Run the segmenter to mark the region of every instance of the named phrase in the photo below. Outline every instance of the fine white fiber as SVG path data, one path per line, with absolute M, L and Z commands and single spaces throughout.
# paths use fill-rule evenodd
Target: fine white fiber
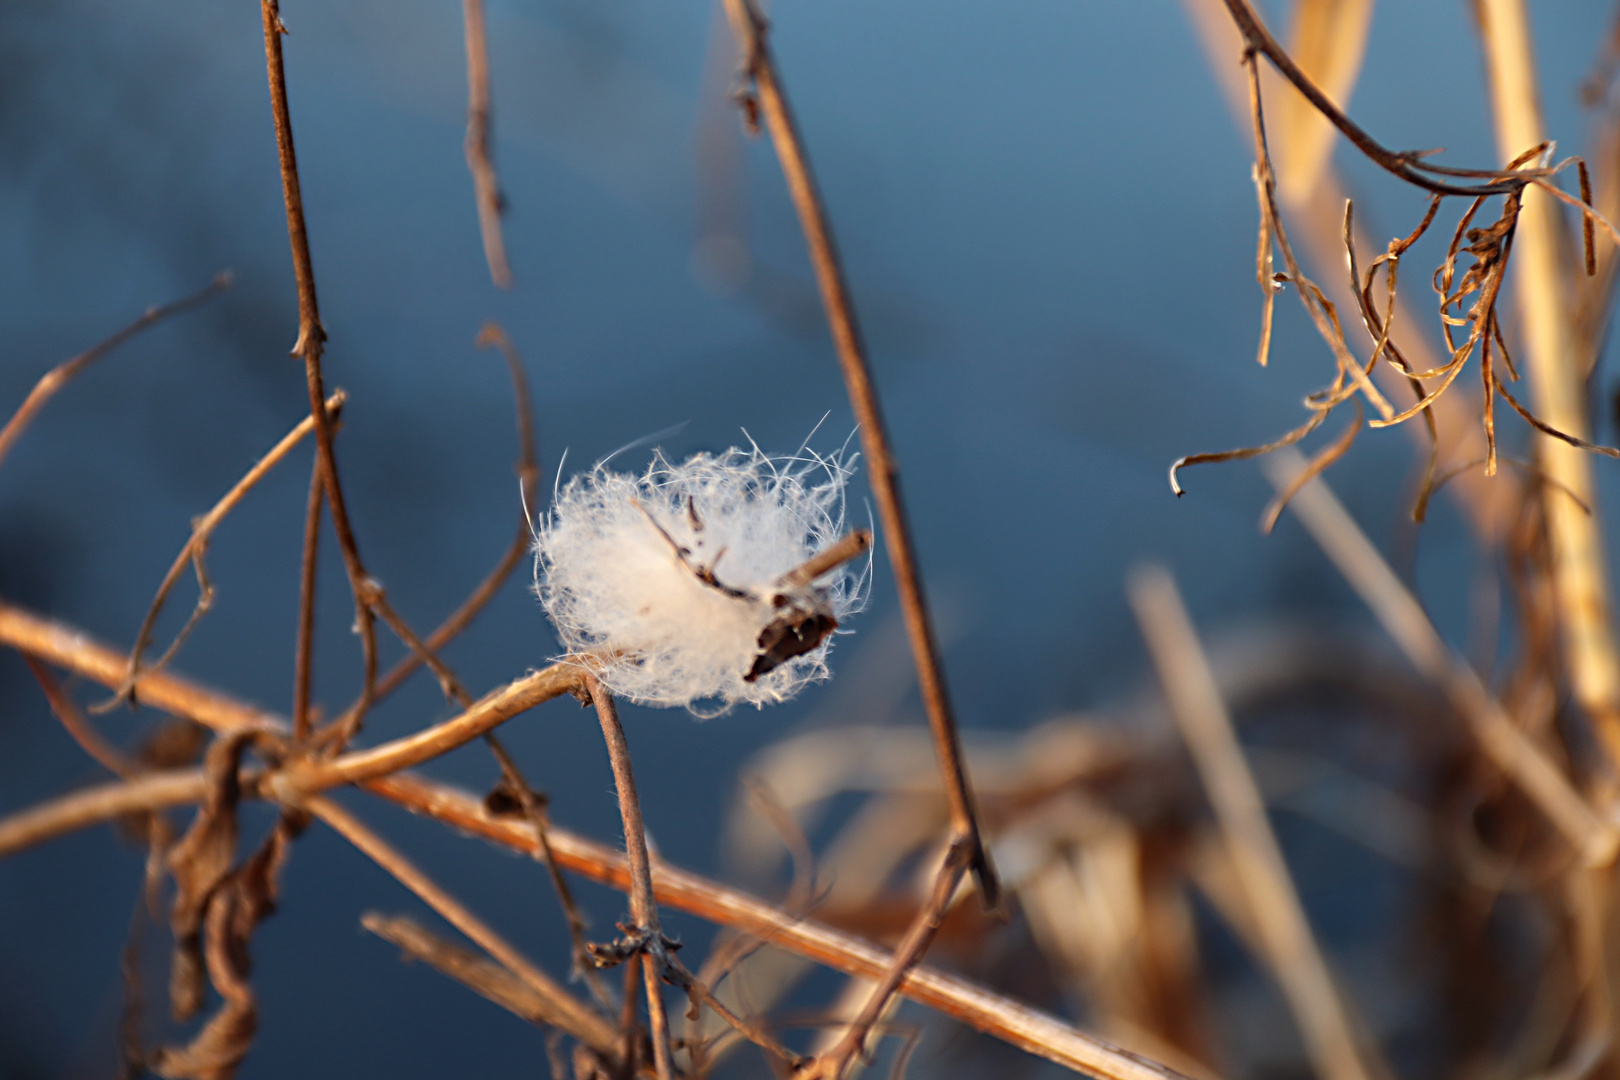
M 803 450 L 792 456 L 768 456 L 755 447 L 699 454 L 674 465 L 657 449 L 645 474 L 611 472 L 604 461 L 559 489 L 536 537 L 536 591 L 569 654 L 592 653 L 598 680 L 612 693 L 641 704 L 685 707 L 700 718 L 719 715 L 741 701 L 759 707 L 788 699 L 809 682 L 826 679 L 830 629 L 863 606 L 870 560 L 842 564 L 805 583 L 784 577 L 842 538 L 846 487 L 854 465 L 839 453 L 824 457 Z M 780 636 L 784 620 L 793 620 L 803 653 L 764 655 L 773 634 Z

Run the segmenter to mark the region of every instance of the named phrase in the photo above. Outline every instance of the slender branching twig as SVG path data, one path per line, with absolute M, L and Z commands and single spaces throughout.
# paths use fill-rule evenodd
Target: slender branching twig
M 837 1042 L 807 1067 L 803 1074 L 809 1080 L 842 1080 L 857 1060 L 865 1055 L 869 1037 L 889 1008 L 908 972 L 919 964 L 940 928 L 944 914 L 955 894 L 970 861 L 971 850 L 965 837 L 957 837 L 947 848 L 935 876 L 929 896 L 898 946 L 888 968 L 872 989 L 860 1011 Z
M 520 482 L 523 511 L 516 535 L 499 562 L 473 592 L 425 641 L 427 651 L 436 654 L 465 629 L 496 594 L 516 567 L 522 562 L 533 541 L 533 524 L 527 516 L 536 505 L 539 471 L 534 434 L 530 393 L 521 358 L 505 332 L 496 323 L 487 323 L 479 334 L 477 344 L 484 347 L 492 345 L 500 349 L 506 361 L 513 388 L 520 448 L 520 457 L 516 467 Z M 411 652 L 379 679 L 374 696 L 378 699 L 388 696 L 422 665 L 418 653 Z
M 368 579 L 349 519 L 336 461 L 332 427 L 326 416 L 321 361 L 326 334 L 320 317 L 290 117 L 281 39 L 286 30 L 279 16 L 279 0 L 261 0 L 267 73 L 299 310 L 299 334 L 291 353 L 303 359 L 325 498 L 355 601 L 357 630 L 361 639 L 363 669 L 360 705 L 345 716 L 333 735 L 340 747 L 358 728 L 374 696 L 377 672 L 376 644 L 373 614 L 364 601 Z
M 46 667 L 32 655 L 24 653 L 23 658 L 41 687 L 54 714 L 73 739 L 91 758 L 116 775 L 127 778 L 140 771 L 138 764 L 107 740 L 91 723 Z
M 665 970 L 669 963 L 652 885 L 651 861 L 628 746 L 613 698 L 592 675 L 585 676 L 584 684 L 598 714 L 612 767 L 625 834 L 625 853 L 631 876 L 629 898 L 632 923 L 622 959 L 642 966 L 655 1066 L 659 1080 L 670 1080 L 673 1074 L 668 1021 L 662 993 Z
M 424 901 L 429 906 L 518 977 L 535 996 L 535 1003 L 545 1002 L 545 1022 L 564 1030 L 600 1054 L 611 1058 L 617 1055 L 617 1032 L 609 1022 L 573 996 L 467 908 L 352 814 L 325 797 L 308 797 L 301 807 L 328 825 Z
M 743 73 L 758 94 L 758 101 L 801 222 L 850 399 L 860 429 L 861 441 L 907 628 L 922 695 L 932 730 L 956 834 L 968 838 L 971 866 L 985 904 L 993 909 L 998 903 L 997 879 L 981 835 L 979 818 L 964 760 L 900 491 L 898 463 L 890 444 L 857 318 L 822 201 L 767 40 L 767 24 L 752 0 L 726 0 L 726 9 L 743 58 Z
M 86 351 L 58 365 L 41 377 L 15 412 L 0 430 L 0 465 L 4 461 L 27 427 L 54 395 L 83 370 L 141 331 L 171 316 L 196 307 L 217 295 L 231 284 L 231 274 L 222 272 L 206 287 L 190 295 L 164 305 L 151 307 L 130 324 Z
M 166 573 L 136 635 L 136 642 L 128 658 L 126 677 L 109 706 L 133 696 L 135 684 L 143 670 L 160 670 L 168 664 L 213 602 L 213 589 L 205 570 L 204 557 L 215 530 L 248 493 L 316 427 L 313 418 L 307 416 L 296 425 L 259 461 L 204 515 L 193 522 L 191 536 Z M 190 616 L 164 653 L 147 668 L 142 666 L 142 656 L 149 644 L 158 618 L 170 594 L 188 565 L 194 567 L 200 593 Z M 345 395 L 340 389 L 325 401 L 325 415 L 333 421 L 337 419 L 345 402 Z
M 463 0 L 463 6 L 469 94 L 467 131 L 465 141 L 465 154 L 473 180 L 483 246 L 492 280 L 501 289 L 511 288 L 512 276 L 505 252 L 501 223 L 504 200 L 493 163 L 490 146 L 492 118 L 489 65 L 482 0 Z

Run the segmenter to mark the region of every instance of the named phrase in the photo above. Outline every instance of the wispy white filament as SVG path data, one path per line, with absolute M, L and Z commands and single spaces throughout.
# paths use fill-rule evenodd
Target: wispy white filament
M 837 456 L 770 457 L 755 448 L 698 455 L 673 465 L 658 451 L 642 476 L 611 472 L 602 463 L 560 488 L 537 536 L 536 585 L 541 602 L 570 653 L 601 650 L 614 656 L 597 676 L 612 693 L 646 705 L 685 706 L 698 715 L 718 715 L 739 701 L 761 706 L 790 698 L 807 683 L 828 677 L 826 655 L 830 641 L 749 681 L 746 677 L 760 652 L 760 634 L 779 614 L 771 602 L 777 580 L 840 538 L 844 530 L 844 493 L 852 468 Z M 838 567 L 815 582 L 815 599 L 839 622 L 862 606 L 867 577 L 862 567 Z M 694 569 L 712 570 L 714 583 L 704 583 Z

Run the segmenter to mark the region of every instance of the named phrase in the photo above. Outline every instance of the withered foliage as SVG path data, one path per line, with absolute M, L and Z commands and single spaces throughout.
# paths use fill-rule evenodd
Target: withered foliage
M 1537 432 L 1607 456 L 1620 458 L 1620 450 L 1587 441 L 1541 420 L 1509 391 L 1496 369 L 1499 360 L 1511 384 L 1521 378 L 1503 335 L 1498 305 L 1506 276 L 1525 191 L 1536 188 L 1581 210 L 1582 268 L 1589 278 L 1597 274 L 1596 224 L 1604 223 L 1606 246 L 1620 238 L 1593 206 L 1588 165 L 1578 158 L 1549 162 L 1550 142 L 1528 148 L 1500 170 L 1455 169 L 1430 163 L 1430 151 L 1387 151 L 1339 110 L 1275 40 L 1244 0 L 1225 0 L 1241 35 L 1255 154 L 1254 177 L 1259 203 L 1257 278 L 1263 294 L 1258 362 L 1266 366 L 1271 352 L 1276 292 L 1290 284 L 1337 364 L 1332 383 L 1304 398 L 1311 418 L 1282 436 L 1262 445 L 1184 456 L 1170 466 L 1171 489 L 1182 495 L 1178 472 L 1187 466 L 1250 459 L 1302 442 L 1338 407 L 1361 396 L 1375 413 L 1368 427 L 1392 427 L 1422 416 L 1430 449 L 1411 515 L 1421 523 L 1434 489 L 1442 436 L 1434 407 L 1477 354 L 1483 396 L 1471 406 L 1485 437 L 1485 475 L 1495 476 L 1498 459 L 1494 404 L 1498 395 Z M 1261 59 L 1268 61 L 1292 89 L 1303 95 L 1369 159 L 1407 184 L 1431 195 L 1424 215 L 1409 236 L 1394 238 L 1363 272 L 1358 264 L 1351 203 L 1344 203 L 1343 242 L 1350 290 L 1368 339 L 1366 362 L 1357 360 L 1335 305 L 1316 282 L 1305 275 L 1291 245 L 1280 206 L 1262 99 Z M 1448 198 L 1468 199 L 1432 281 L 1448 360 L 1441 366 L 1417 371 L 1395 341 L 1399 267 L 1402 256 L 1426 234 Z M 1324 471 L 1347 453 L 1364 419 L 1358 401 L 1356 418 L 1339 438 L 1315 455 L 1300 485 Z M 1412 397 L 1412 403 L 1397 411 L 1373 379 L 1382 364 L 1396 373 Z M 1269 533 L 1293 492 L 1284 491 L 1262 514 L 1261 530 Z M 1579 177 L 1579 199 L 1556 188 L 1558 176 L 1573 166 Z M 1497 218 L 1487 226 L 1472 225 L 1490 202 L 1497 203 Z M 1273 271 L 1274 252 L 1282 254 L 1286 271 Z M 1374 291 L 1380 268 L 1385 272 L 1381 297 Z

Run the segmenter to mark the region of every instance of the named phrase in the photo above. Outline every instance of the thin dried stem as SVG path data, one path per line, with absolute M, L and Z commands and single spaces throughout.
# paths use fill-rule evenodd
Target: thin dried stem
M 479 737 L 534 706 L 571 692 L 582 685 L 583 669 L 575 663 L 558 663 L 515 681 L 489 695 L 458 716 L 414 734 L 368 749 L 351 751 L 334 758 L 293 764 L 276 777 L 276 796 L 291 799 L 299 793 L 319 791 L 345 784 L 357 783 L 418 765 Z M 3 631 L 4 613 L 0 611 L 0 635 Z
M 870 549 L 873 538 L 870 531 L 855 529 L 780 578 L 777 585 L 787 588 L 800 588 L 810 585 L 818 578 Z
M 313 654 L 317 573 L 317 558 L 324 493 L 321 468 L 318 459 L 312 468 L 301 553 L 298 632 L 296 641 L 293 706 L 293 735 L 295 743 L 301 743 L 309 736 L 311 723 L 310 710 L 313 671 Z
M 517 799 L 526 819 L 533 829 L 537 846 L 535 856 L 545 867 L 567 923 L 572 947 L 574 971 L 586 984 L 599 1005 L 605 1008 L 611 1007 L 611 1001 L 597 974 L 590 955 L 585 935 L 587 924 L 580 912 L 571 890 L 556 864 L 551 851 L 546 808 L 537 797 L 498 737 L 490 731 L 483 738 L 498 762 L 505 783 Z
M 316 427 L 316 420 L 307 416 L 296 425 L 261 459 L 204 515 L 193 522 L 191 536 L 166 573 L 137 633 L 136 642 L 129 655 L 125 680 L 113 700 L 114 704 L 133 696 L 134 688 L 143 669 L 141 658 L 149 644 L 158 618 L 170 594 L 189 564 L 195 568 L 199 584 L 199 595 L 192 613 L 175 639 L 150 669 L 161 670 L 172 659 L 200 618 L 211 606 L 213 595 L 204 567 L 204 557 L 214 531 L 250 491 Z M 346 397 L 340 389 L 325 401 L 325 415 L 333 422 L 340 416 Z
M 1169 573 L 1158 566 L 1141 567 L 1131 576 L 1130 597 L 1174 716 L 1201 776 L 1271 968 L 1281 984 L 1316 1071 L 1323 1080 L 1365 1080 L 1390 1073 L 1357 1038 L 1349 1003 L 1340 995 L 1307 920 L 1266 814 L 1263 799 L 1245 760 L 1210 667 Z
M 1289 506 L 1418 670 L 1446 692 L 1487 757 L 1534 802 L 1582 858 L 1593 866 L 1610 864 L 1620 846 L 1620 830 L 1599 818 L 1541 747 L 1509 719 L 1472 670 L 1447 647 L 1418 602 L 1363 533 L 1321 478 L 1303 485 Z M 1297 455 L 1283 453 L 1265 463 L 1268 477 L 1279 490 L 1287 486 L 1303 464 Z
M 326 335 L 320 318 L 288 104 L 281 38 L 287 31 L 280 18 L 278 0 L 261 0 L 267 72 L 299 309 L 299 335 L 291 352 L 304 361 L 307 386 L 327 504 L 356 605 L 356 627 L 362 643 L 362 690 L 360 703 L 333 733 L 339 746 L 352 737 L 374 697 L 377 663 L 374 618 L 364 599 L 368 579 L 350 523 L 336 464 L 332 428 L 326 417 L 321 358 Z
M 971 852 L 963 838 L 958 838 L 947 849 L 935 877 L 929 897 L 898 946 L 889 967 L 873 988 L 863 1006 L 840 1039 L 805 1070 L 806 1080 L 842 1080 L 857 1060 L 865 1055 L 868 1038 L 890 1007 L 907 973 L 919 964 L 940 928 L 944 915 L 966 871 Z
M 752 0 L 725 0 L 726 9 L 743 58 L 744 72 L 754 88 L 801 223 L 870 470 L 870 483 L 879 514 L 947 795 L 953 830 L 971 844 L 970 863 L 986 907 L 996 908 L 999 894 L 996 876 L 980 832 L 979 819 L 952 709 L 900 492 L 898 462 L 893 454 L 853 305 L 815 178 L 767 43 L 767 24 Z
M 173 315 L 197 307 L 230 286 L 232 279 L 228 272 L 222 272 L 206 287 L 190 295 L 165 305 L 150 307 L 136 320 L 88 350 L 58 365 L 42 376 L 16 411 L 0 430 L 0 465 L 4 461 L 15 444 L 48 401 L 80 372 L 141 331 Z
M 1265 55 L 1277 71 L 1302 94 L 1370 160 L 1399 178 L 1435 194 L 1473 196 L 1509 193 L 1520 190 L 1530 179 L 1549 174 L 1546 169 L 1502 170 L 1473 170 L 1449 168 L 1426 163 L 1421 153 L 1412 151 L 1396 152 L 1383 147 L 1333 103 L 1300 68 L 1269 32 L 1246 0 L 1223 0 L 1249 50 Z M 1479 179 L 1487 182 L 1471 185 L 1459 185 L 1436 180 L 1437 176 Z
M 366 603 L 408 648 L 411 654 L 430 669 L 438 680 L 445 697 L 465 709 L 471 706 L 473 700 L 452 670 L 423 642 L 388 602 L 385 590 L 372 581 L 368 586 Z
M 200 768 L 145 773 L 127 780 L 84 788 L 11 813 L 0 820 L 0 859 L 64 835 L 131 814 L 148 812 L 197 803 L 207 795 L 209 781 Z M 242 783 L 245 791 L 254 791 L 259 774 L 244 771 Z
M 512 275 L 507 261 L 501 227 L 501 215 L 505 205 L 490 151 L 492 119 L 490 79 L 482 0 L 463 0 L 464 27 L 469 90 L 468 123 L 465 141 L 465 153 L 474 184 L 482 241 L 492 280 L 499 288 L 511 288 Z
M 635 943 L 633 947 L 643 970 L 655 1066 L 659 1080 L 670 1080 L 674 1072 L 669 1043 L 669 1028 L 662 995 L 663 971 L 668 962 L 652 885 L 651 864 L 628 745 L 611 695 L 589 674 L 584 684 L 598 714 L 612 767 L 625 834 L 625 852 L 631 876 L 629 898 Z
M 425 642 L 428 651 L 436 654 L 465 629 L 490 601 L 528 552 L 533 542 L 533 526 L 528 514 L 536 504 L 539 474 L 532 419 L 530 392 L 520 356 L 501 327 L 493 322 L 485 324 L 477 339 L 477 345 L 498 347 L 506 360 L 513 387 L 521 456 L 516 466 L 520 482 L 523 510 L 516 535 L 499 562 L 462 605 L 428 636 Z M 403 658 L 378 681 L 374 697 L 379 700 L 390 694 L 421 666 L 421 658 L 414 652 Z
M 428 876 L 352 814 L 324 796 L 305 798 L 300 807 L 322 821 L 399 881 L 519 979 L 535 995 L 534 1004 L 544 1010 L 543 1021 L 561 1029 L 610 1059 L 618 1057 L 618 1034 L 613 1025 L 572 995 Z
M 47 667 L 33 656 L 25 653 L 23 658 L 41 687 L 54 714 L 77 744 L 93 759 L 114 774 L 127 778 L 140 771 L 139 765 L 106 739 L 87 719 L 77 705 L 51 674 Z
M 1103 1080 L 1188 1080 L 1181 1073 L 1081 1031 L 1055 1017 L 958 977 L 921 964 L 907 972 L 898 989 L 903 996 L 1039 1057 Z M 866 941 L 780 909 L 750 895 L 661 862 L 652 871 L 653 896 L 660 903 L 735 930 L 853 976 L 876 980 L 892 967 L 893 956 Z M 160 772 L 59 797 L 0 819 L 0 858 L 35 844 L 132 812 L 195 803 L 204 798 L 210 785 L 201 768 Z M 537 854 L 539 845 L 525 822 L 488 815 L 477 797 L 407 772 L 369 780 L 361 786 L 372 794 L 456 829 L 521 853 Z M 556 862 L 563 869 L 620 891 L 629 891 L 632 876 L 622 852 L 554 825 L 549 835 Z M 253 711 L 223 696 L 197 690 L 166 673 L 149 679 L 168 701 L 188 703 L 192 711 L 174 710 L 198 722 L 229 731 Z M 244 796 L 263 797 L 266 786 L 259 772 L 245 769 L 240 778 Z M 0 632 L 7 626 L 0 607 Z
M 1349 451 L 1362 425 L 1363 413 L 1360 402 L 1356 401 L 1356 417 L 1336 441 L 1330 444 L 1310 459 L 1305 469 L 1300 472 L 1289 486 L 1278 493 L 1262 513 L 1260 528 L 1262 534 L 1269 535 L 1283 511 L 1299 487 L 1313 477 L 1321 474 L 1343 457 Z
M 551 1002 L 503 966 L 432 934 L 413 920 L 402 916 L 389 916 L 373 911 L 362 915 L 361 926 L 396 946 L 411 959 L 422 962 L 520 1017 L 537 1024 L 550 1026 Z

